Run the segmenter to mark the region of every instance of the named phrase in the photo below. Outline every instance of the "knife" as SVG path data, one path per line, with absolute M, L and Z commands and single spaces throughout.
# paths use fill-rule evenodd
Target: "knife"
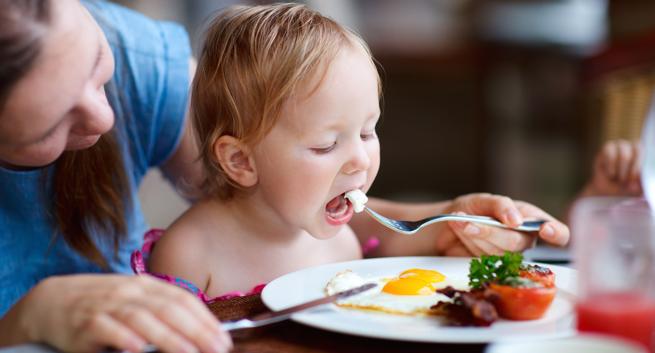
M 229 331 L 240 329 L 258 327 L 282 321 L 288 319 L 292 314 L 321 305 L 329 303 L 361 293 L 377 286 L 377 283 L 368 283 L 363 285 L 328 296 L 303 303 L 278 311 L 267 312 L 248 318 L 232 321 L 222 322 L 221 325 L 224 330 Z
M 302 303 L 279 311 L 268 312 L 256 315 L 252 317 L 233 321 L 227 321 L 221 323 L 222 328 L 227 331 L 258 327 L 282 321 L 288 319 L 292 314 L 325 304 L 331 303 L 337 300 L 345 298 L 364 292 L 377 286 L 377 283 L 368 283 L 363 285 L 347 290 L 336 293 L 332 295 Z M 141 353 L 150 353 L 157 352 L 158 348 L 153 345 L 148 344 Z M 115 350 L 105 350 L 105 353 L 115 353 Z

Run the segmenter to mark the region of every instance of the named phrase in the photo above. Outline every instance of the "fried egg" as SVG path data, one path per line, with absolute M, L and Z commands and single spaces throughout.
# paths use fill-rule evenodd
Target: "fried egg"
M 414 268 L 404 271 L 397 275 L 389 277 L 364 277 L 350 270 L 339 272 L 328 282 L 324 291 L 329 295 L 356 287 L 366 283 L 375 282 L 378 286 L 363 293 L 339 300 L 336 304 L 341 307 L 379 311 L 392 314 L 411 315 L 431 315 L 430 307 L 441 301 L 451 302 L 451 299 L 442 294 L 436 292 L 436 290 L 450 285 L 458 289 L 468 289 L 466 280 L 451 279 L 436 270 L 418 269 Z

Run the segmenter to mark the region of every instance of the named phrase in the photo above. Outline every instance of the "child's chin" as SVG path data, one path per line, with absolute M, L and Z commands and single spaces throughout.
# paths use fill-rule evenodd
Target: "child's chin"
M 335 226 L 323 227 L 313 232 L 308 232 L 315 238 L 321 240 L 331 239 L 339 234 L 343 228 L 343 225 L 339 226 Z

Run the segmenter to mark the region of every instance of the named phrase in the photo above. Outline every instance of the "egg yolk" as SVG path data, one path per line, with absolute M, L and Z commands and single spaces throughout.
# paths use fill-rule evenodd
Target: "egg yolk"
M 432 285 L 432 283 L 437 283 L 444 280 L 445 276 L 437 271 L 417 269 L 411 269 L 403 272 L 396 278 L 393 279 L 386 283 L 382 290 L 383 292 L 396 295 L 430 295 L 434 293 L 435 289 Z
M 436 283 L 441 282 L 445 280 L 445 275 L 437 271 L 431 270 L 418 269 L 414 268 L 415 269 L 410 269 L 402 272 L 398 277 L 403 278 L 413 276 L 411 277 L 415 276 L 426 281 L 430 283 Z

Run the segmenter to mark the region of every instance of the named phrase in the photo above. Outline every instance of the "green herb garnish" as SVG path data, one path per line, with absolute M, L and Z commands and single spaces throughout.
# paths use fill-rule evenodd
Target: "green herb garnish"
M 470 263 L 469 274 L 469 286 L 474 289 L 479 288 L 484 284 L 488 282 L 494 282 L 503 283 L 515 277 L 519 277 L 519 272 L 524 256 L 520 253 L 505 252 L 503 256 L 489 255 L 483 255 L 478 259 L 472 259 Z

